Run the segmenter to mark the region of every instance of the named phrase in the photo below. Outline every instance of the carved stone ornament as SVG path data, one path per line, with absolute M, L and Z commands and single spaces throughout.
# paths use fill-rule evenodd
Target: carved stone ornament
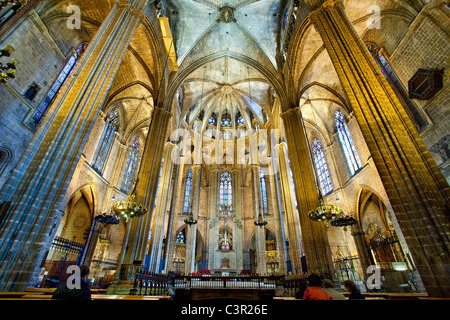
M 228 23 L 236 21 L 234 18 L 234 13 L 235 9 L 230 7 L 223 7 L 219 9 L 219 19 L 221 22 Z

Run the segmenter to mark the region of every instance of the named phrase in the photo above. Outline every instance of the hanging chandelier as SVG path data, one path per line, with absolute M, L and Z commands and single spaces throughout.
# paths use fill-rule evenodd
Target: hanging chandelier
M 126 201 L 119 201 L 115 203 L 113 207 L 116 214 L 124 218 L 127 223 L 131 218 L 138 217 L 142 216 L 146 214 L 147 210 L 142 204 L 137 204 L 135 201 L 136 196 L 133 194 L 128 197 Z
M 191 203 L 190 208 L 188 218 L 187 217 L 184 221 L 184 223 L 189 225 L 191 226 L 197 224 L 197 220 L 195 218 L 194 220 L 192 209 L 192 205 Z
M 262 214 L 260 213 L 258 214 L 258 218 L 254 223 L 255 225 L 261 227 L 265 226 L 268 222 L 264 220 Z
M 339 215 L 336 218 L 330 222 L 331 226 L 336 227 L 344 227 L 343 230 L 346 231 L 347 229 L 346 227 L 357 223 L 357 220 L 354 218 L 350 216 L 343 213 Z
M 6 83 L 9 78 L 14 79 L 15 77 L 16 71 L 16 67 L 19 62 L 17 59 L 13 59 L 4 65 L 0 61 L 0 82 L 2 83 Z M 0 50 L 0 58 L 3 57 L 10 57 L 11 55 L 15 50 L 12 46 L 8 45 L 7 47 Z
M 115 224 L 119 224 L 120 220 L 116 214 L 112 212 L 111 207 L 109 211 L 96 216 L 94 219 L 96 221 L 103 224 L 111 224 L 111 225 Z
M 332 223 L 338 216 L 342 215 L 342 210 L 340 207 L 327 204 L 320 191 L 319 192 L 319 203 L 316 209 L 309 211 L 308 216 L 311 220 L 315 221 L 324 222 L 326 227 L 329 228 L 330 224 L 333 225 Z

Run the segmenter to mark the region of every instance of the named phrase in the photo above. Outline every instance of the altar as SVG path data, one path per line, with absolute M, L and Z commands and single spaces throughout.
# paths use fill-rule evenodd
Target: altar
M 212 275 L 215 276 L 229 277 L 229 276 L 233 277 L 238 275 L 241 271 L 242 270 L 236 269 L 212 269 L 210 270 Z

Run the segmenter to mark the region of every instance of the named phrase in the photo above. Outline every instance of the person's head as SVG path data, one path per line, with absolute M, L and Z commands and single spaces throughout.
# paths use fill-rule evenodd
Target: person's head
M 84 279 L 87 279 L 88 275 L 89 275 L 90 271 L 89 267 L 85 265 L 81 265 L 83 266 L 80 266 L 80 277 Z
M 321 287 L 322 285 L 322 281 L 319 275 L 313 273 L 308 277 L 308 281 L 311 287 L 312 286 L 316 286 Z
M 326 278 L 323 282 L 323 287 L 326 288 L 333 288 L 334 286 L 333 282 L 331 280 L 327 279 Z
M 349 292 L 353 292 L 357 290 L 356 284 L 353 281 L 349 280 L 345 280 L 343 284 L 344 284 L 345 289 Z

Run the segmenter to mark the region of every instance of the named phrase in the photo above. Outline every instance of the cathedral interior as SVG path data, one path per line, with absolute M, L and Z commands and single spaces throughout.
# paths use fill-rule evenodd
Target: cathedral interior
M 372 265 L 382 272 L 380 291 L 398 293 L 425 293 L 431 297 L 450 297 L 450 257 L 449 253 L 450 173 L 450 4 L 441 0 L 97 0 L 0 0 L 0 128 L 0 292 L 21 292 L 29 288 L 53 288 L 66 278 L 69 265 L 89 265 L 91 287 L 114 293 L 129 292 L 137 274 L 207 277 L 281 276 L 288 280 L 316 273 L 342 287 L 343 280 L 352 280 L 366 293 Z

